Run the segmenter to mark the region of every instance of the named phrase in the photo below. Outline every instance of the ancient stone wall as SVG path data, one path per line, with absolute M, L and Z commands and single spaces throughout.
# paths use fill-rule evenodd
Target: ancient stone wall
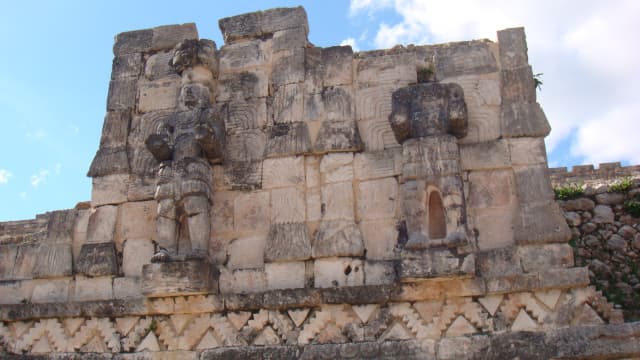
M 639 263 L 640 251 L 640 173 L 637 166 L 621 167 L 619 163 L 612 164 L 600 164 L 599 169 L 594 170 L 592 166 L 574 167 L 571 172 L 558 172 L 551 178 L 556 182 L 554 186 L 558 188 L 580 184 L 584 191 L 570 199 L 558 200 L 572 233 L 570 244 L 574 247 L 575 265 L 588 267 L 591 283 L 601 290 L 606 297 L 618 307 L 623 309 L 626 321 L 637 321 L 640 317 L 640 268 Z
M 93 179 L 92 200 L 71 210 L 48 213 L 32 221 L 5 223 L 0 226 L 0 346 L 9 354 L 89 352 L 121 358 L 162 355 L 184 359 L 251 358 L 315 358 L 324 353 L 336 358 L 436 358 L 440 359 L 521 357 L 529 350 L 511 345 L 523 341 L 547 345 L 539 357 L 578 358 L 594 354 L 640 354 L 640 347 L 625 342 L 640 336 L 640 324 L 619 325 L 623 315 L 589 284 L 588 269 L 574 266 L 569 230 L 553 195 L 543 138 L 551 131 L 536 96 L 523 28 L 498 31 L 498 43 L 484 40 L 354 53 L 349 46 L 320 48 L 309 43 L 305 9 L 291 7 L 241 15 L 219 20 L 225 43 L 219 50 L 210 40 L 199 39 L 194 24 L 166 26 L 117 34 L 114 58 L 101 143 L 88 173 Z M 608 343 L 606 348 L 565 344 L 572 341 Z

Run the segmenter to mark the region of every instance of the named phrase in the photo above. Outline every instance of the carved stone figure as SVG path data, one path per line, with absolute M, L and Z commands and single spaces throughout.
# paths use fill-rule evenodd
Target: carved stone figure
M 208 40 L 186 40 L 176 45 L 171 63 L 174 68 L 183 78 L 183 85 L 180 92 L 177 112 L 168 117 L 155 134 L 150 135 L 146 140 L 146 147 L 160 163 L 155 197 L 158 202 L 158 210 L 156 222 L 159 250 L 152 258 L 152 262 L 160 262 L 195 259 L 207 259 L 210 234 L 211 178 L 212 171 L 211 164 L 221 162 L 223 157 L 224 135 L 224 108 L 214 107 L 211 103 L 213 84 L 217 71 L 215 43 Z

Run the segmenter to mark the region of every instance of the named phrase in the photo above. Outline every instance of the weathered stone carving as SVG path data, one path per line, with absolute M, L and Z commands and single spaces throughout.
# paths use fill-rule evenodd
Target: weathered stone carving
M 174 50 L 170 65 L 186 79 L 186 84 L 182 86 L 178 101 L 178 111 L 167 118 L 159 127 L 156 133 L 150 135 L 145 142 L 147 148 L 160 163 L 157 179 L 155 198 L 158 202 L 157 229 L 157 242 L 161 250 L 152 257 L 152 262 L 165 262 L 181 258 L 177 255 L 185 255 L 184 259 L 207 259 L 210 229 L 211 182 L 212 176 L 211 164 L 222 162 L 225 135 L 224 130 L 224 112 L 227 108 L 211 106 L 212 91 L 214 78 L 217 74 L 216 44 L 207 40 L 186 40 L 179 43 Z

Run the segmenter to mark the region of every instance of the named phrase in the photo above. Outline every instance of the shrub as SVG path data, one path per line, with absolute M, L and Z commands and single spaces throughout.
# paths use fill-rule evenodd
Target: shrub
M 628 200 L 624 202 L 624 209 L 626 212 L 634 217 L 639 218 L 640 216 L 640 202 L 637 198 L 632 200 Z
M 571 183 L 573 184 L 568 184 L 560 187 L 554 188 L 555 198 L 559 200 L 568 200 L 578 198 L 584 194 L 584 190 L 581 184 Z

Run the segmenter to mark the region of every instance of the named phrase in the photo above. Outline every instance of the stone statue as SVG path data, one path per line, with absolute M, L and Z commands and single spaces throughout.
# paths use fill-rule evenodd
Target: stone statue
M 157 240 L 160 250 L 152 257 L 151 262 L 163 262 L 196 259 L 208 259 L 208 247 L 210 236 L 210 221 L 212 164 L 221 162 L 223 157 L 224 137 L 224 120 L 221 115 L 224 109 L 211 106 L 213 83 L 217 73 L 215 43 L 208 40 L 185 40 L 176 46 L 171 63 L 173 67 L 183 78 L 183 85 L 180 91 L 177 112 L 168 117 L 157 133 L 150 135 L 146 140 L 146 147 L 160 163 L 155 196 L 158 206 L 156 222 L 157 230 Z

